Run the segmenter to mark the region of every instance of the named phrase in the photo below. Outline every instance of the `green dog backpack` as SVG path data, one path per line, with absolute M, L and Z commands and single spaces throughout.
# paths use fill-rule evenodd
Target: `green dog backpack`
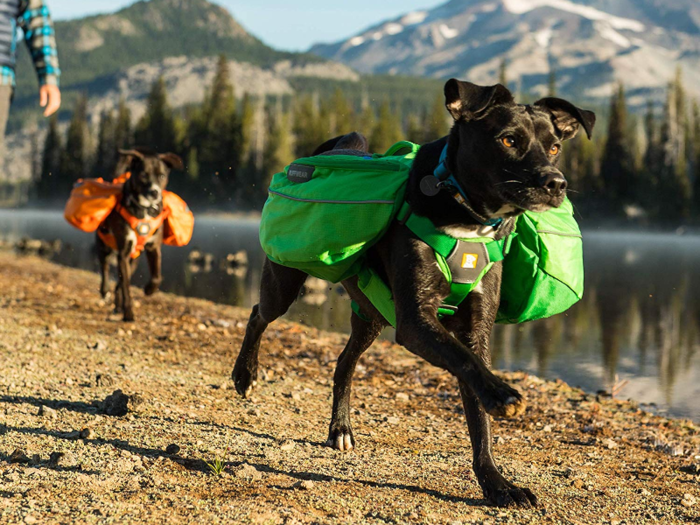
M 573 205 L 566 198 L 560 207 L 542 213 L 526 212 L 518 218 L 513 240 L 510 244 L 510 250 L 503 263 L 503 276 L 501 292 L 501 301 L 497 317 L 497 323 L 517 323 L 549 317 L 564 312 L 583 297 L 584 288 L 583 246 L 581 233 L 573 214 Z
M 384 155 L 325 155 L 298 159 L 273 177 L 261 218 L 260 239 L 262 247 L 269 259 L 281 265 L 301 270 L 315 277 L 334 282 L 358 275 L 358 286 L 391 325 L 396 326 L 395 306 L 390 288 L 365 264 L 364 253 L 386 233 L 392 221 L 399 216 L 416 235 L 433 248 L 438 266 L 451 286 L 451 292 L 439 310 L 439 316 L 453 315 L 461 303 L 496 262 L 503 261 L 503 281 L 497 323 L 519 323 L 552 316 L 565 311 L 583 296 L 582 238 L 568 199 L 560 208 L 541 213 L 526 212 L 517 219 L 515 232 L 506 239 L 455 239 L 437 230 L 429 219 L 411 213 L 404 199 L 409 173 L 419 146 L 408 142 L 400 142 L 391 147 Z M 356 304 L 352 308 L 360 314 Z
M 383 155 L 324 155 L 298 159 L 272 178 L 268 198 L 262 211 L 260 237 L 262 248 L 271 260 L 281 265 L 299 269 L 315 277 L 334 282 L 338 282 L 357 274 L 362 266 L 362 256 L 386 231 L 403 203 L 409 172 L 419 146 L 408 142 L 398 142 Z

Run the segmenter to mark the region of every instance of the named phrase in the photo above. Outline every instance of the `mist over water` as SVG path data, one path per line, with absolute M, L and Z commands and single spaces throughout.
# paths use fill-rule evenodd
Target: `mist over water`
M 547 378 L 559 378 L 594 393 L 628 381 L 617 397 L 657 405 L 656 409 L 674 416 L 700 420 L 700 356 L 700 237 L 638 232 L 624 233 L 586 231 L 584 225 L 584 246 L 586 273 L 586 291 L 584 299 L 565 314 L 550 319 L 519 325 L 497 325 L 492 342 L 494 364 L 497 368 L 528 371 Z M 263 254 L 258 243 L 258 222 L 254 219 L 224 219 L 203 217 L 197 219 L 193 242 L 186 248 L 164 248 L 163 291 L 245 307 L 251 307 L 257 300 Z M 92 235 L 72 229 L 57 211 L 32 211 L 0 210 L 0 239 L 15 242 L 24 236 L 47 240 L 62 239 L 63 247 L 51 259 L 68 266 L 97 270 Z M 349 332 L 350 302 L 339 286 L 311 279 L 304 294 L 287 315 L 289 319 L 325 329 Z M 230 265 L 225 257 L 242 250 L 247 253 L 248 264 Z M 134 283 L 141 285 L 146 282 L 145 265 L 142 261 Z M 210 255 L 193 260 L 188 257 L 194 249 Z

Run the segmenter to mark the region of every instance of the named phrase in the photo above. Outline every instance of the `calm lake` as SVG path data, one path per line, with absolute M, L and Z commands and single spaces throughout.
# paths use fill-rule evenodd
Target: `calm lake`
M 659 412 L 700 421 L 700 300 L 700 237 L 668 234 L 584 231 L 586 294 L 584 300 L 565 314 L 546 320 L 515 326 L 498 326 L 493 337 L 494 363 L 497 368 L 528 371 L 547 378 L 559 378 L 593 393 L 627 381 L 617 397 L 634 399 Z M 256 302 L 263 255 L 257 239 L 258 219 L 229 219 L 198 217 L 192 243 L 186 248 L 164 248 L 164 291 L 248 308 Z M 14 243 L 24 237 L 62 241 L 62 248 L 50 258 L 56 262 L 69 266 L 97 270 L 92 235 L 80 232 L 67 225 L 59 211 L 32 211 L 0 210 L 0 239 Z M 348 331 L 350 304 L 339 286 L 311 281 L 305 293 L 286 316 L 290 319 L 329 330 Z M 246 251 L 248 265 L 227 263 L 227 255 Z M 208 256 L 190 258 L 194 249 Z M 136 284 L 145 283 L 144 275 L 137 275 Z M 142 260 L 139 274 L 146 270 Z

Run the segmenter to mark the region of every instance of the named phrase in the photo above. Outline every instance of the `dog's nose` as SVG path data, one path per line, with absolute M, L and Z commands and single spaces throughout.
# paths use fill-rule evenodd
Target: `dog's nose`
M 565 191 L 567 187 L 567 181 L 560 172 L 549 171 L 543 174 L 540 178 L 539 182 L 541 187 L 543 187 L 550 195 L 558 195 Z
M 157 199 L 160 195 L 160 190 L 156 188 L 151 188 L 148 192 L 148 196 L 153 199 Z

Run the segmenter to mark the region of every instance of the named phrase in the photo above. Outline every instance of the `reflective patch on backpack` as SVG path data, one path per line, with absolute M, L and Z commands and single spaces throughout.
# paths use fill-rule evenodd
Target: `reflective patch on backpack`
M 312 178 L 313 174 L 315 170 L 315 167 L 298 164 L 291 164 L 288 169 L 287 174 L 287 179 L 292 182 L 298 183 L 302 183 L 309 182 Z
M 452 274 L 453 283 L 464 284 L 471 284 L 475 283 L 479 276 L 490 262 L 488 252 L 484 243 L 479 243 L 458 241 L 452 252 L 446 260 Z

